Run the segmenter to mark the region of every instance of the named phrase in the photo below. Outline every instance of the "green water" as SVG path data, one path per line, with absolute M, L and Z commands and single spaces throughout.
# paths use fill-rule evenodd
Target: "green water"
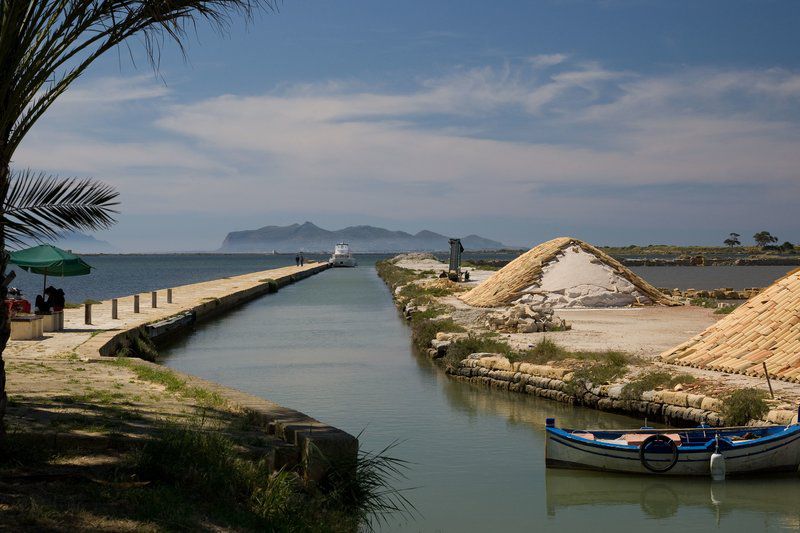
M 362 447 L 376 450 L 397 439 L 401 442 L 392 453 L 412 463 L 401 486 L 410 488 L 407 494 L 419 511 L 411 520 L 391 519 L 383 531 L 710 531 L 789 531 L 800 527 L 800 477 L 729 480 L 717 485 L 706 479 L 635 478 L 566 471 L 547 471 L 544 466 L 544 418 L 554 415 L 566 427 L 620 427 L 641 425 L 638 420 L 568 406 L 550 401 L 450 381 L 425 358 L 411 353 L 409 331 L 397 314 L 388 291 L 369 265 L 353 269 L 338 269 L 325 272 L 253 302 L 216 321 L 200 326 L 196 332 L 165 351 L 166 365 L 250 392 L 302 411 L 355 434 L 363 430 Z

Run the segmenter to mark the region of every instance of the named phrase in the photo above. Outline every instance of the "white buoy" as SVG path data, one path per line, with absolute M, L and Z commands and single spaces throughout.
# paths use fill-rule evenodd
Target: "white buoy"
M 716 448 L 710 459 L 710 472 L 713 481 L 725 481 L 726 469 L 724 456 L 719 451 L 719 434 L 716 437 Z
M 726 469 L 724 456 L 721 453 L 715 452 L 711 455 L 710 462 L 710 469 L 712 480 L 717 481 L 724 481 L 726 474 Z

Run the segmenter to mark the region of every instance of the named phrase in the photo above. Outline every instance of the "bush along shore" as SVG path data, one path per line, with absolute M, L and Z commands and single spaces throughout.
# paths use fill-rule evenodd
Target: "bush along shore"
M 414 345 L 420 354 L 428 355 L 452 379 L 497 389 L 543 397 L 551 400 L 629 415 L 679 426 L 705 424 L 713 426 L 773 423 L 788 424 L 798 415 L 795 407 L 772 400 L 759 388 L 720 388 L 714 380 L 677 371 L 674 367 L 616 351 L 569 351 L 544 336 L 531 348 L 524 350 L 515 349 L 492 328 L 498 315 L 496 310 L 457 310 L 451 296 L 464 290 L 463 286 L 437 279 L 435 272 L 415 271 L 397 266 L 398 258 L 376 263 L 378 274 L 390 288 L 396 305 L 410 325 Z M 570 328 L 566 322 L 553 320 L 549 313 L 543 313 L 556 332 Z M 546 327 L 527 331 L 547 331 Z

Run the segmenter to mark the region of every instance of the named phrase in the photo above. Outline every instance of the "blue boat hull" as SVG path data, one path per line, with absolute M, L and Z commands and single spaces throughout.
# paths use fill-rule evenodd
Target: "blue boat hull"
M 656 447 L 647 451 L 644 461 L 639 445 L 623 444 L 622 435 L 641 434 L 636 429 L 625 432 L 598 432 L 596 440 L 590 432 L 559 429 L 554 427 L 547 427 L 546 456 L 546 466 L 553 468 L 583 469 L 626 473 L 691 476 L 709 476 L 711 456 L 717 449 L 715 435 L 720 434 L 721 438 L 719 452 L 723 455 L 727 475 L 736 475 L 775 472 L 797 471 L 800 464 L 800 425 L 765 428 L 745 428 L 682 430 L 668 430 L 672 433 L 681 434 L 681 442 L 673 450 L 666 446 Z M 733 440 L 749 434 L 757 437 L 741 440 Z M 658 431 L 647 431 L 647 435 L 660 433 Z M 591 439 L 579 435 L 592 435 Z

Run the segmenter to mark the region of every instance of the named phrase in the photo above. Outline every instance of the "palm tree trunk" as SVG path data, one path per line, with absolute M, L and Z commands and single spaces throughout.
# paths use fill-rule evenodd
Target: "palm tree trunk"
M 5 228 L 0 223 L 0 442 L 2 442 L 5 432 L 4 416 L 5 414 L 7 401 L 6 386 L 6 378 L 4 362 L 2 355 L 5 349 L 10 336 L 10 325 L 8 309 L 5 304 L 8 288 L 3 282 L 5 278 L 9 255 L 5 249 Z M 4 191 L 10 177 L 10 163 L 8 159 L 2 158 L 6 160 L 0 160 L 0 182 Z

